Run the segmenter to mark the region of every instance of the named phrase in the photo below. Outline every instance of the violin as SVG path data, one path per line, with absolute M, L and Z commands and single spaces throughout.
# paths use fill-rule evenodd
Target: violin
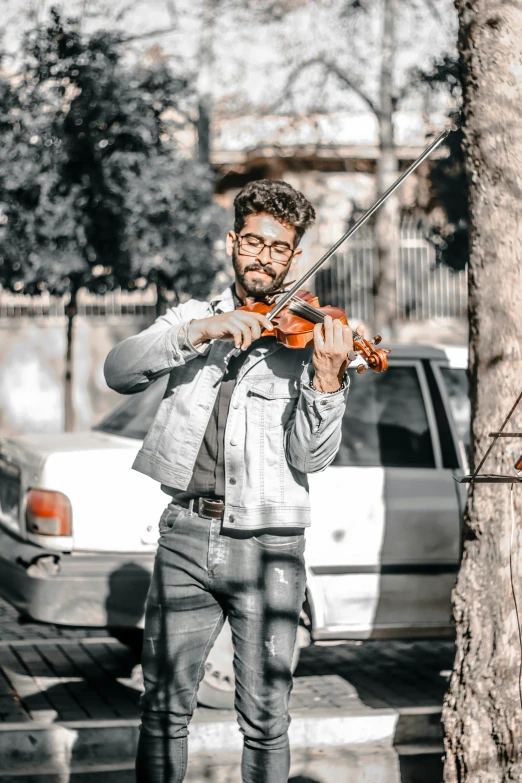
M 327 252 L 290 288 L 279 296 L 274 304 L 267 301 L 244 305 L 241 309 L 262 313 L 274 324 L 273 331 L 264 331 L 263 335 L 275 335 L 278 341 L 290 348 L 301 348 L 313 343 L 313 330 L 315 323 L 322 323 L 326 315 L 339 319 L 344 325 L 348 323 L 345 311 L 331 306 L 320 307 L 317 297 L 300 287 L 313 276 L 338 249 L 347 240 L 370 218 L 412 172 L 420 166 L 457 126 L 452 126 L 442 131 L 410 166 L 388 189 Z M 377 372 L 381 372 L 388 368 L 387 356 L 390 350 L 375 347 L 380 343 L 382 338 L 378 335 L 370 342 L 354 331 L 354 352 L 364 358 L 367 363 L 357 366 L 357 373 L 363 373 L 368 367 Z M 347 356 L 352 362 L 357 356 Z
M 272 331 L 264 330 L 261 336 L 275 336 L 277 341 L 289 348 L 304 348 L 313 343 L 313 331 L 316 323 L 323 323 L 326 315 L 341 321 L 344 325 L 348 325 L 346 312 L 341 308 L 330 306 L 320 307 L 318 298 L 306 290 L 298 290 L 294 295 L 288 306 L 283 309 L 270 319 L 273 325 Z M 374 347 L 382 341 L 380 335 L 375 336 L 372 343 L 353 330 L 353 339 L 354 353 L 362 356 L 366 362 L 357 366 L 356 371 L 361 375 L 368 367 L 376 372 L 382 372 L 388 368 L 387 356 L 391 350 Z M 273 309 L 270 303 L 261 301 L 247 304 L 238 309 L 256 312 L 269 316 Z M 357 356 L 348 356 L 353 361 Z

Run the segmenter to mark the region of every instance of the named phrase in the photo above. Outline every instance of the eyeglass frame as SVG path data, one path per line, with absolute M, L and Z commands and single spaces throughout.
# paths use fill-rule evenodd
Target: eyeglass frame
M 290 252 L 289 257 L 284 261 L 272 258 L 272 250 L 273 244 L 268 244 L 262 241 L 262 237 L 252 233 L 248 233 L 244 235 L 236 234 L 236 240 L 238 243 L 240 250 L 244 249 L 240 240 L 250 236 L 260 240 L 261 244 L 257 253 L 252 253 L 246 252 L 243 254 L 253 257 L 258 257 L 263 251 L 265 247 L 269 249 L 269 258 L 275 263 L 281 264 L 285 267 L 289 265 L 295 252 L 296 248 L 287 247 Z

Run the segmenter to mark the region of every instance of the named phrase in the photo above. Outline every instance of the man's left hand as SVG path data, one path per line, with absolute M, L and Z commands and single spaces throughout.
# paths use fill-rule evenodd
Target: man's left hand
M 324 323 L 314 325 L 314 351 L 312 360 L 315 371 L 313 385 L 316 390 L 323 392 L 330 392 L 337 391 L 342 384 L 344 374 L 349 364 L 348 353 L 353 350 L 353 333 L 350 325 L 345 325 L 338 319 L 334 320 L 329 316 L 325 316 Z M 357 332 L 362 335 L 362 326 L 357 326 Z

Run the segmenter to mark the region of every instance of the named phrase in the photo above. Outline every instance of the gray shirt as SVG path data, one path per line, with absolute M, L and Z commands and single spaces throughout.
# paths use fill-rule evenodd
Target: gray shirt
M 224 438 L 227 418 L 231 399 L 237 377 L 250 352 L 264 342 L 274 341 L 275 337 L 265 337 L 256 341 L 245 351 L 230 360 L 227 371 L 220 386 L 219 392 L 197 456 L 193 474 L 184 497 L 205 497 L 211 499 L 224 499 L 225 494 Z

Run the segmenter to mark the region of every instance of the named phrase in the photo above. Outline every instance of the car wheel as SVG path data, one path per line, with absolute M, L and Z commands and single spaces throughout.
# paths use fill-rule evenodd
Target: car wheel
M 212 649 L 209 654 L 205 666 L 204 674 L 198 690 L 198 703 L 204 706 L 219 709 L 232 709 L 234 705 L 235 681 L 233 669 L 233 650 L 230 626 L 227 619 Z
M 231 631 L 228 621 L 226 621 L 220 634 L 208 656 L 203 677 L 198 692 L 198 703 L 203 706 L 218 709 L 232 709 L 234 705 L 235 685 L 235 679 L 233 669 L 233 651 Z M 310 634 L 305 627 L 299 625 L 292 664 L 292 673 L 296 669 L 299 659 L 301 649 L 310 644 Z

